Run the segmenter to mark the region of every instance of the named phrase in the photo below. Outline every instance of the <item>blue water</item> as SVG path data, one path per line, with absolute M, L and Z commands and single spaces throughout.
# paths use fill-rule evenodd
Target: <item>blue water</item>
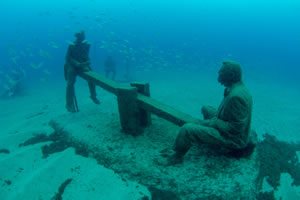
M 0 49 L 0 71 L 21 66 L 31 75 L 30 81 L 45 75 L 44 68 L 51 73 L 51 78 L 62 79 L 62 69 L 66 49 L 69 42 L 74 40 L 74 33 L 80 30 L 85 30 L 88 39 L 92 45 L 91 59 L 95 70 L 101 71 L 104 58 L 108 55 L 113 55 L 118 62 L 120 72 L 125 64 L 126 60 L 130 60 L 130 65 L 144 65 L 151 62 L 153 68 L 164 66 L 171 69 L 195 65 L 201 67 L 208 67 L 213 64 L 218 64 L 224 59 L 236 60 L 249 67 L 245 70 L 258 72 L 263 71 L 271 77 L 284 76 L 286 81 L 297 81 L 300 63 L 299 57 L 300 49 L 300 2 L 296 0 L 275 0 L 271 1 L 249 0 L 240 1 L 236 0 L 190 0 L 186 1 L 174 0 L 112 0 L 108 1 L 94 0 L 45 0 L 41 1 L 29 0 L 0 0 L 0 14 L 1 24 L 0 31 L 2 39 Z M 42 68 L 37 69 L 31 67 L 41 63 Z
M 26 75 L 24 81 L 27 88 L 38 86 L 48 83 L 59 83 L 61 87 L 65 87 L 63 72 L 66 51 L 70 42 L 74 41 L 74 33 L 84 30 L 88 41 L 92 44 L 90 54 L 93 70 L 100 73 L 104 72 L 103 64 L 106 57 L 110 55 L 114 58 L 117 64 L 117 80 L 125 81 L 126 67 L 131 67 L 128 82 L 141 78 L 134 76 L 134 71 L 139 71 L 139 75 L 145 75 L 142 78 L 174 77 L 173 81 L 189 76 L 176 77 L 184 71 L 186 75 L 196 76 L 204 71 L 210 71 L 217 77 L 217 70 L 223 60 L 228 59 L 237 61 L 241 64 L 245 73 L 245 79 L 250 80 L 251 89 L 255 91 L 255 117 L 253 121 L 253 125 L 262 125 L 259 134 L 264 134 L 264 131 L 275 130 L 279 127 L 283 129 L 294 128 L 280 134 L 287 138 L 298 138 L 299 127 L 296 123 L 299 119 L 298 110 L 294 108 L 295 102 L 299 102 L 300 67 L 300 0 L 295 0 L 38 0 L 0 0 L 0 35 L 1 39 L 0 48 L 0 96 L 11 73 L 15 70 L 23 71 Z M 199 96 L 191 98 L 192 94 L 171 100 L 185 107 L 187 103 L 198 105 Z M 255 81 L 262 83 L 262 79 L 268 82 L 268 86 L 263 85 L 258 92 L 254 87 L 259 86 Z M 271 83 L 282 85 L 279 91 L 273 88 L 269 91 Z M 196 102 L 181 102 L 180 99 L 192 99 Z M 191 106 L 185 112 L 192 114 L 199 111 L 188 110 Z M 294 88 L 286 92 L 284 88 Z M 63 93 L 59 99 L 64 99 Z M 281 109 L 277 110 L 282 103 Z M 268 101 L 259 101 L 263 99 Z

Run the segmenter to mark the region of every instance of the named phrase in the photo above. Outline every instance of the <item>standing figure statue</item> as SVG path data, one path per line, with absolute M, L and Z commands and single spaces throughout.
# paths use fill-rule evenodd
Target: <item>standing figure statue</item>
M 115 62 L 111 56 L 108 56 L 105 61 L 104 64 L 105 70 L 105 74 L 106 78 L 110 78 L 109 77 L 111 73 L 111 79 L 114 80 L 116 75 L 116 66 Z
M 82 31 L 75 34 L 76 39 L 75 39 L 74 43 L 70 44 L 66 56 L 66 62 L 64 66 L 64 77 L 67 82 L 66 93 L 66 109 L 70 112 L 78 112 L 77 100 L 76 99 L 74 86 L 76 81 L 76 76 L 81 73 L 86 72 L 91 70 L 90 61 L 89 55 L 90 45 L 85 39 L 85 33 Z M 94 83 L 88 80 L 88 84 L 90 92 L 90 97 L 95 104 L 100 104 L 100 102 L 96 96 L 96 88 Z

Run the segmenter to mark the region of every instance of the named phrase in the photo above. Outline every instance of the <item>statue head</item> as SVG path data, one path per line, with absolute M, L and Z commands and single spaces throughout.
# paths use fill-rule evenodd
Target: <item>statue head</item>
M 224 61 L 223 64 L 218 73 L 219 74 L 218 78 L 218 82 L 225 86 L 225 87 L 229 87 L 236 83 L 240 82 L 242 79 L 242 71 L 239 63 L 237 63 L 233 61 Z
M 85 35 L 84 31 L 80 31 L 80 32 L 75 33 L 76 41 L 76 43 L 80 43 L 84 41 L 85 39 Z

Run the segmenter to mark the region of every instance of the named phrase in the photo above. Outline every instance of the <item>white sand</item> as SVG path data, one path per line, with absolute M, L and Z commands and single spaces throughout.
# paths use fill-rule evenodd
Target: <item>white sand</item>
M 10 154 L 0 154 L 0 199 L 12 199 L 16 200 L 21 199 L 51 199 L 58 191 L 59 186 L 68 178 L 72 178 L 71 183 L 67 186 L 62 198 L 71 200 L 78 199 L 107 199 L 109 200 L 140 199 L 144 196 L 150 195 L 146 188 L 134 182 L 122 179 L 111 170 L 107 169 L 96 163 L 95 159 L 85 158 L 75 154 L 72 148 L 50 156 L 46 159 L 42 158 L 41 147 L 44 143 L 22 147 L 18 146 L 35 134 L 44 133 L 49 134 L 53 131 L 48 124 L 49 120 L 54 116 L 62 114 L 68 114 L 64 108 L 64 89 L 53 88 L 41 96 L 42 90 L 32 90 L 30 95 L 0 102 L 1 113 L 0 118 L 1 129 L 0 142 L 0 149 L 4 148 L 9 150 Z M 91 104 L 86 107 L 95 106 Z M 10 180 L 11 184 L 5 182 Z

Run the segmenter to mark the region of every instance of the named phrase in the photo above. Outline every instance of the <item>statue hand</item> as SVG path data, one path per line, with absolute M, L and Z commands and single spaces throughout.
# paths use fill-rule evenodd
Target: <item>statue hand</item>
M 91 70 L 90 65 L 85 63 L 86 64 L 82 64 L 80 68 L 83 72 L 86 72 Z
M 86 61 L 86 62 L 79 63 L 82 65 L 90 65 L 91 64 L 90 61 Z

